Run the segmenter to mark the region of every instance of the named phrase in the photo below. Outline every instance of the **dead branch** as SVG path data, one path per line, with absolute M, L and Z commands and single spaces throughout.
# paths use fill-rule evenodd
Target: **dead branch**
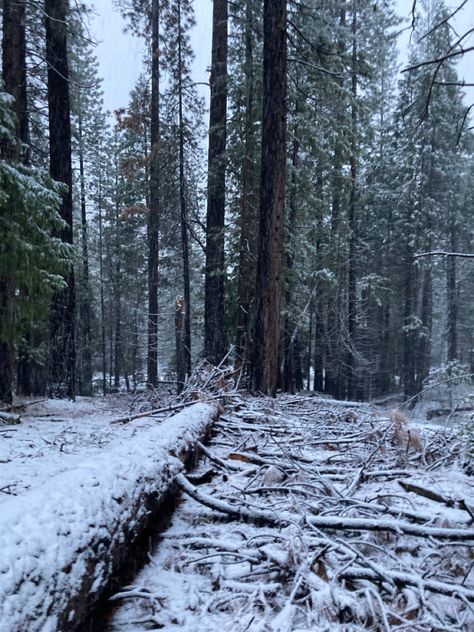
M 392 582 L 399 587 L 412 586 L 448 596 L 461 596 L 465 598 L 469 601 L 474 601 L 474 590 L 466 587 L 460 584 L 450 583 L 434 580 L 426 579 L 416 575 L 384 569 L 384 574 L 387 580 Z M 360 580 L 368 580 L 376 582 L 382 581 L 380 575 L 372 570 L 358 567 L 344 570 L 337 576 L 343 579 Z

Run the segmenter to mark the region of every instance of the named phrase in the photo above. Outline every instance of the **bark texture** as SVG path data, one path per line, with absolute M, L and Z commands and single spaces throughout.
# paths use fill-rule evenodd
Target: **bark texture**
M 286 160 L 286 103 L 287 83 L 286 4 L 285 0 L 264 0 L 264 33 L 263 100 L 260 211 L 256 292 L 256 318 L 254 335 L 253 388 L 272 396 L 276 394 L 278 366 L 278 351 L 280 327 L 281 299 L 283 272 L 283 248 Z
M 73 243 L 72 220 L 72 185 L 71 136 L 67 34 L 68 0 L 45 0 L 46 42 L 46 58 L 48 69 L 48 94 L 50 149 L 50 172 L 53 179 L 66 185 L 67 189 L 63 194 L 60 213 L 65 225 L 60 234 L 61 239 L 66 243 Z M 74 337 L 75 317 L 75 300 L 74 273 L 72 267 L 65 277 L 66 288 L 56 293 L 53 299 L 52 314 L 50 324 L 51 357 L 50 364 L 50 395 L 75 398 L 75 341 Z
M 152 0 L 152 35 L 151 50 L 152 72 L 151 117 L 151 139 L 149 209 L 147 232 L 148 244 L 148 341 L 147 364 L 147 384 L 156 388 L 158 381 L 158 274 L 159 252 L 158 244 L 159 232 L 159 162 L 158 158 L 160 133 L 159 97 L 160 62 L 159 39 L 159 0 Z
M 225 354 L 225 333 L 224 324 L 225 302 L 225 264 L 224 241 L 225 203 L 225 164 L 227 97 L 227 70 L 228 0 L 214 0 L 213 11 L 212 57 L 210 83 L 211 94 L 209 130 L 208 169 L 208 187 L 206 241 L 205 305 L 204 354 L 211 363 L 218 364 Z
M 27 162 L 28 123 L 27 108 L 25 40 L 25 3 L 17 0 L 3 0 L 3 9 L 2 70 L 3 86 L 6 92 L 14 97 L 12 108 L 16 119 L 13 139 L 3 139 L 0 144 L 0 157 L 5 160 Z M 0 400 L 11 404 L 15 358 L 14 338 L 15 304 L 14 298 L 15 288 L 13 280 L 0 271 Z

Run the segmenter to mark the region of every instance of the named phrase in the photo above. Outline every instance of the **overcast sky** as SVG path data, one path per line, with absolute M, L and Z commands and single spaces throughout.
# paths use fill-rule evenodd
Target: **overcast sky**
M 130 91 L 133 87 L 142 69 L 142 62 L 144 49 L 142 40 L 124 32 L 125 23 L 119 13 L 113 9 L 113 0 L 88 0 L 95 9 L 96 14 L 91 24 L 92 35 L 98 42 L 96 51 L 104 84 L 105 108 L 111 111 L 127 105 Z M 195 0 L 194 5 L 197 24 L 192 34 L 192 42 L 196 57 L 193 71 L 195 82 L 208 81 L 207 70 L 210 64 L 212 0 Z M 469 0 L 456 25 L 460 31 L 474 24 L 474 0 Z M 474 82 L 474 53 L 470 53 L 459 65 L 459 74 L 468 82 Z M 397 0 L 398 11 L 401 16 L 406 18 L 407 27 L 413 0 Z M 409 34 L 408 30 L 400 37 L 399 46 L 402 61 L 405 61 Z M 206 88 L 200 87 L 201 92 L 207 97 Z M 456 6 L 456 2 L 450 1 L 448 5 Z

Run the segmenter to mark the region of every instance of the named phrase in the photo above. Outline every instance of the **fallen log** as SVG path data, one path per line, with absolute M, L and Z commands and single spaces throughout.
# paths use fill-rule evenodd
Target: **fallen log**
M 0 629 L 10 632 L 74 632 L 84 629 L 84 622 L 98 601 L 117 587 L 113 582 L 123 569 L 131 566 L 130 553 L 143 536 L 150 532 L 163 512 L 163 504 L 176 489 L 176 477 L 183 469 L 183 464 L 194 452 L 197 440 L 204 439 L 218 413 L 216 406 L 200 403 L 160 424 L 139 432 L 125 444 L 121 444 L 90 458 L 80 466 L 53 477 L 39 488 L 3 502 L 0 517 Z
M 19 415 L 17 415 L 10 413 L 4 412 L 0 412 L 0 424 L 9 425 L 17 425 L 21 423 L 21 419 Z

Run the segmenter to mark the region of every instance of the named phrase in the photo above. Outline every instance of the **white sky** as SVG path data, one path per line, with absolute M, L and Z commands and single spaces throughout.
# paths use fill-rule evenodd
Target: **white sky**
M 96 51 L 103 80 L 105 108 L 111 111 L 127 105 L 130 91 L 133 87 L 141 71 L 144 48 L 142 40 L 124 32 L 125 23 L 119 13 L 113 9 L 113 0 L 89 0 L 89 4 L 95 7 L 96 16 L 91 25 L 92 36 L 99 41 Z M 210 63 L 211 48 L 212 0 L 194 0 L 197 25 L 192 34 L 192 42 L 196 57 L 193 70 L 195 82 L 208 82 L 208 70 Z M 462 32 L 466 27 L 474 25 L 474 0 L 469 0 L 455 26 Z M 458 69 L 460 76 L 465 78 L 466 82 L 474 82 L 474 53 L 470 53 L 460 63 Z M 413 0 L 397 0 L 398 13 L 405 18 L 408 25 Z M 399 45 L 402 62 L 406 60 L 406 49 L 409 37 L 408 29 L 400 38 Z M 208 98 L 208 89 L 201 85 L 199 89 L 202 95 Z M 449 0 L 447 6 L 457 6 L 458 1 Z M 473 45 L 472 40 L 465 45 Z

